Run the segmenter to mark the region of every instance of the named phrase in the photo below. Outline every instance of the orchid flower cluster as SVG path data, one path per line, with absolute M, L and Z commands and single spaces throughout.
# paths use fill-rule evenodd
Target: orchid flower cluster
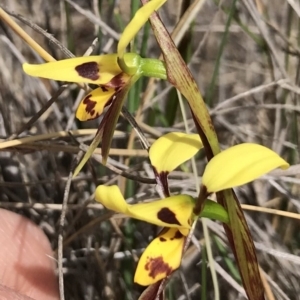
M 109 209 L 146 222 L 164 227 L 156 238 L 152 241 L 143 253 L 138 264 L 134 279 L 138 284 L 146 286 L 159 281 L 168 276 L 179 267 L 183 253 L 184 246 L 192 224 L 198 217 L 205 217 L 218 220 L 224 223 L 229 223 L 229 217 L 224 207 L 208 198 L 211 194 L 245 184 L 278 167 L 285 168 L 289 166 L 287 162 L 271 150 L 261 145 L 246 143 L 234 146 L 216 155 L 207 163 L 202 177 L 200 194 L 202 198 L 203 207 L 199 210 L 196 206 L 197 200 L 190 195 L 181 194 L 177 195 L 170 195 L 168 187 L 168 174 L 195 155 L 203 146 L 198 134 L 172 132 L 161 137 L 152 144 L 149 151 L 149 157 L 157 182 L 162 184 L 164 192 L 166 198 L 151 202 L 134 204 L 127 204 L 118 186 L 98 186 L 95 192 L 95 199 Z M 76 116 L 80 121 L 92 120 L 103 114 L 105 107 L 109 107 L 100 124 L 96 136 L 79 167 L 77 173 L 100 142 L 102 141 L 102 152 L 105 160 L 107 156 L 116 123 L 127 94 L 132 85 L 142 76 L 146 76 L 167 79 L 167 73 L 164 62 L 155 59 L 143 58 L 135 53 L 125 53 L 126 47 L 152 13 L 160 7 L 166 0 L 152 0 L 141 8 L 126 28 L 119 42 L 117 53 L 95 56 L 74 58 L 38 65 L 23 64 L 24 71 L 29 75 L 63 81 L 96 84 L 97 88 L 86 95 L 77 108 Z
M 106 106 L 108 108 L 100 124 L 96 135 L 88 150 L 74 172 L 75 177 L 84 165 L 100 142 L 102 141 L 102 150 L 103 164 L 107 159 L 115 127 L 123 104 L 130 89 L 133 85 L 141 76 L 145 76 L 163 79 L 167 79 L 166 69 L 163 61 L 157 59 L 143 58 L 135 53 L 125 53 L 127 46 L 141 28 L 147 21 L 150 15 L 162 5 L 167 0 L 153 0 L 139 9 L 131 21 L 125 29 L 118 43 L 117 53 L 103 55 L 84 57 L 78 57 L 36 65 L 27 63 L 23 64 L 23 69 L 28 75 L 50 79 L 69 82 L 95 84 L 99 86 L 86 95 L 81 101 L 77 109 L 76 116 L 80 121 L 86 121 L 95 119 L 102 115 Z
M 202 178 L 201 193 L 205 198 L 204 207 L 200 215 L 194 215 L 196 200 L 189 195 L 182 194 L 147 203 L 127 204 L 120 191 L 118 186 L 107 186 L 101 185 L 97 187 L 95 194 L 96 201 L 102 203 L 106 208 L 149 223 L 164 227 L 160 233 L 149 245 L 143 253 L 139 261 L 135 275 L 134 281 L 141 285 L 150 285 L 168 276 L 179 267 L 183 253 L 183 248 L 193 221 L 200 217 L 205 217 L 218 220 L 224 223 L 228 223 L 228 216 L 224 208 L 219 204 L 206 198 L 212 193 L 242 185 L 249 182 L 278 167 L 286 168 L 290 165 L 272 150 L 258 144 L 244 143 L 230 148 L 217 155 L 207 163 Z M 161 137 L 152 144 L 149 153 L 149 158 L 155 174 L 159 182 L 164 182 L 165 186 L 164 190 L 168 190 L 168 184 L 167 175 L 181 164 L 195 155 L 202 146 L 199 136 L 195 134 L 187 134 L 176 132 L 172 132 Z

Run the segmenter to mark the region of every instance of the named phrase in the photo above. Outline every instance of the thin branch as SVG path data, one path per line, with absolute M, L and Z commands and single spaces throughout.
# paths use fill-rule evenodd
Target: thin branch
M 82 154 L 81 150 L 77 155 L 73 162 L 65 187 L 64 195 L 62 204 L 62 208 L 59 221 L 58 247 L 58 266 L 59 282 L 59 286 L 60 300 L 64 300 L 65 299 L 64 294 L 64 289 L 63 268 L 63 239 L 64 225 L 67 208 L 67 204 L 69 196 L 70 189 L 73 175 L 73 172 L 80 159 L 82 155 Z
M 75 57 L 73 53 L 70 51 L 59 41 L 50 33 L 49 33 L 40 27 L 38 25 L 27 19 L 23 16 L 19 14 L 14 13 L 6 9 L 4 9 L 8 15 L 12 16 L 20 21 L 34 30 L 38 33 L 43 35 L 44 36 L 59 49 L 64 53 L 67 58 L 70 58 Z M 47 59 L 44 60 L 48 61 Z M 55 60 L 54 57 L 53 60 Z
M 47 61 L 55 61 L 55 59 L 36 42 L 11 18 L 10 17 L 0 6 L 0 18 L 2 18 L 5 23 L 19 36 L 42 57 Z

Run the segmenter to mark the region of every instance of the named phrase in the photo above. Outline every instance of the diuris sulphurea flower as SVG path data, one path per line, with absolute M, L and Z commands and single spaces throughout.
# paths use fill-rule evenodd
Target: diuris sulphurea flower
M 199 215 L 195 215 L 194 211 L 197 201 L 189 195 L 182 194 L 168 197 L 148 203 L 128 204 L 117 186 L 109 186 L 99 185 L 95 193 L 95 199 L 109 209 L 143 221 L 164 227 L 158 235 L 148 246 L 143 253 L 139 261 L 134 278 L 135 282 L 141 285 L 150 285 L 168 276 L 179 267 L 183 253 L 183 249 L 193 221 L 200 217 L 215 219 L 225 223 L 229 222 L 228 215 L 223 206 L 206 198 L 204 200 L 204 205 Z M 205 191 L 205 197 L 214 192 L 238 186 L 249 182 L 278 167 L 286 168 L 290 165 L 274 152 L 266 147 L 256 144 L 246 143 L 231 147 L 217 155 L 207 164 L 202 177 L 202 187 Z M 173 132 L 161 137 L 152 144 L 149 153 L 149 157 L 156 177 L 165 178 L 164 184 L 168 185 L 167 175 L 181 164 L 195 155 L 203 147 L 198 135 Z
M 105 107 L 117 100 L 117 95 L 130 81 L 134 75 L 140 77 L 148 75 L 148 68 L 144 66 L 154 61 L 150 59 L 142 59 L 138 54 L 132 53 L 126 53 L 123 58 L 126 65 L 131 71 L 134 70 L 134 74 L 129 75 L 122 70 L 118 64 L 118 54 L 110 54 L 95 56 L 73 58 L 36 65 L 24 63 L 23 68 L 24 72 L 32 76 L 45 78 L 62 81 L 71 82 L 96 84 L 100 86 L 86 95 L 82 100 L 77 108 L 76 117 L 81 121 L 91 120 L 97 118 L 102 114 Z M 160 61 L 155 60 L 156 71 L 162 66 Z M 164 77 L 163 70 L 161 76 Z
M 187 236 L 190 230 L 192 218 L 192 213 L 194 205 L 194 198 L 188 195 L 178 195 L 172 196 L 159 200 L 147 203 L 127 204 L 120 190 L 117 186 L 107 186 L 99 185 L 95 192 L 95 199 L 109 209 L 146 222 L 165 227 L 161 232 L 148 246 L 140 258 L 135 275 L 134 281 L 141 285 L 149 285 L 158 281 L 169 275 L 179 267 L 182 255 L 183 247 Z M 155 170 L 155 175 L 167 174 L 173 170 L 179 165 L 193 156 L 203 146 L 198 135 L 189 135 L 182 133 L 169 133 L 156 141 L 150 148 L 149 157 L 152 165 Z M 185 148 L 185 155 L 179 155 L 183 148 Z M 212 206 L 217 204 L 212 202 Z
M 96 188 L 95 195 L 95 199 L 106 207 L 106 208 L 125 215 L 129 217 L 150 223 L 159 226 L 165 227 L 156 238 L 146 248 L 139 261 L 135 275 L 134 281 L 141 285 L 148 285 L 156 282 L 166 277 L 179 267 L 186 238 L 190 230 L 193 217 L 193 210 L 195 203 L 194 198 L 189 195 L 181 194 L 150 202 L 134 204 L 128 204 L 125 200 L 118 186 L 107 186 L 101 185 Z M 215 218 L 224 222 L 228 222 L 228 218 L 226 212 L 222 206 L 215 202 L 208 200 L 200 216 L 203 217 Z
M 125 29 L 119 41 L 118 46 L 117 53 L 94 56 L 72 58 L 59 61 L 50 62 L 39 65 L 24 64 L 23 69 L 28 75 L 50 79 L 69 82 L 95 84 L 99 86 L 83 98 L 77 109 L 76 116 L 80 121 L 85 121 L 97 118 L 103 113 L 105 107 L 109 107 L 99 126 L 97 133 L 85 155 L 74 172 L 74 176 L 76 176 L 102 140 L 102 155 L 103 163 L 106 163 L 115 127 L 122 107 L 130 89 L 141 76 L 153 77 L 163 79 L 167 79 L 166 71 L 164 63 L 158 59 L 143 58 L 135 53 L 125 53 L 127 46 L 141 28 L 146 22 L 151 14 L 161 6 L 167 0 L 153 0 L 140 8 Z
M 149 285 L 158 281 L 169 275 L 179 267 L 182 255 L 183 247 L 191 226 L 194 203 L 194 198 L 188 195 L 177 195 L 147 203 L 140 203 L 132 205 L 127 204 L 120 190 L 117 186 L 109 186 L 99 185 L 95 192 L 95 199 L 109 209 L 146 222 L 165 227 L 161 232 L 148 246 L 140 258 L 135 275 L 134 281 L 141 285 Z M 202 143 L 198 135 L 194 134 L 188 134 L 177 132 L 172 132 L 163 136 L 154 142 L 150 148 L 149 153 L 150 161 L 156 176 L 161 179 L 164 178 L 165 188 L 168 191 L 167 175 L 181 164 L 193 156 L 202 148 Z M 204 216 L 206 211 L 218 211 L 218 207 L 214 208 L 211 207 L 219 204 L 210 201 L 203 211 Z

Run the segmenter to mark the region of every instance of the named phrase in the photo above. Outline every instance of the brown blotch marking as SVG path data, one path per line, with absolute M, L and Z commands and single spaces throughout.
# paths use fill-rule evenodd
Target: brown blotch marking
M 157 214 L 158 219 L 166 223 L 170 224 L 174 224 L 181 225 L 179 221 L 177 219 L 175 213 L 168 208 L 166 207 L 165 207 L 161 209 Z
M 163 190 L 166 197 L 169 197 L 170 195 L 168 183 L 168 176 L 169 172 L 165 171 L 161 171 L 163 172 L 159 173 L 159 179 L 163 187 Z
M 103 93 L 104 92 L 108 92 L 109 91 L 107 87 L 103 85 L 100 85 L 100 87 Z
M 193 213 L 196 215 L 199 215 L 203 209 L 205 204 L 206 198 L 207 198 L 209 194 L 206 187 L 207 186 L 201 185 L 200 190 L 200 194 L 199 192 L 198 198 L 196 202 L 196 204 L 193 209 Z
M 116 91 L 124 86 L 126 82 L 125 83 L 124 76 L 125 76 L 124 73 L 121 73 L 117 75 L 110 80 L 106 85 L 112 88 L 115 88 L 116 90 Z
M 97 63 L 95 62 L 86 62 L 88 63 L 84 63 L 75 67 L 76 72 L 77 70 L 78 75 L 84 78 L 85 78 L 96 81 L 95 80 L 99 79 L 99 67 Z
M 175 234 L 170 240 L 179 239 L 181 239 L 183 236 L 180 231 L 177 230 Z
M 113 100 L 115 100 L 116 96 L 117 93 L 116 93 L 112 95 L 107 101 L 104 106 L 105 107 L 106 107 L 112 104 Z M 100 85 L 100 87 L 103 93 L 105 93 L 109 91 L 108 87 L 104 85 Z
M 104 107 L 107 107 L 113 103 L 113 102 L 116 98 L 115 94 L 105 103 Z
M 163 258 L 162 256 L 154 258 L 148 257 L 147 258 L 147 262 L 145 266 L 145 270 L 150 272 L 147 274 L 154 279 L 160 274 L 166 274 L 167 277 L 172 272 L 172 268 L 170 267 L 168 263 L 164 262 Z
M 91 95 L 87 96 L 83 101 L 83 104 L 87 105 L 85 109 L 87 113 L 93 117 L 95 113 L 95 107 L 97 103 L 97 102 L 90 99 Z
M 152 165 L 152 166 L 155 176 L 157 182 L 160 182 L 163 188 L 163 192 L 165 196 L 166 197 L 170 197 L 170 194 L 168 184 L 168 176 L 169 172 L 165 171 L 163 171 L 159 173 L 154 165 Z
M 159 237 L 159 239 L 162 243 L 163 242 L 167 241 L 165 238 L 161 237 Z

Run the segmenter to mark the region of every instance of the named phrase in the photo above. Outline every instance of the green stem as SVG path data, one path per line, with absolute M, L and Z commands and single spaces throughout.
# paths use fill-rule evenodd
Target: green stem
M 167 73 L 165 63 L 162 61 L 157 59 L 147 58 L 141 58 L 138 54 L 134 53 L 126 53 L 125 52 L 124 57 L 118 57 L 118 62 L 119 66 L 123 72 L 127 74 L 132 76 L 139 72 L 144 76 L 157 78 L 165 80 L 167 79 Z
M 229 222 L 229 217 L 227 212 L 224 208 L 224 207 L 219 204 L 218 203 L 208 199 L 205 202 L 204 208 L 203 209 L 199 216 L 200 217 L 201 217 L 218 220 L 224 223 L 228 224 Z
M 145 58 L 141 58 L 140 63 L 140 67 L 143 74 L 143 76 L 152 77 L 161 79 L 165 80 L 167 79 L 167 75 L 165 63 L 162 61 L 157 59 Z

